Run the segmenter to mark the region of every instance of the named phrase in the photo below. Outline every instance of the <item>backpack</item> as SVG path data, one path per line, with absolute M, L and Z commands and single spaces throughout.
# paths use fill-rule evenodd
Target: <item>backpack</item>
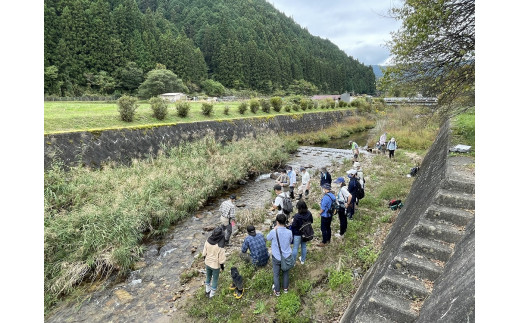
M 332 203 L 331 202 L 331 206 L 327 211 L 327 212 L 331 217 L 337 213 L 339 206 L 335 201 L 333 201 L 331 197 L 327 194 L 324 195 L 327 196 L 328 196 Z
M 411 168 L 410 174 L 412 177 L 416 175 L 419 170 L 419 167 L 418 166 L 416 167 Z
M 357 189 L 356 197 L 358 200 L 362 199 L 365 195 L 364 188 L 359 184 L 359 180 L 357 183 L 358 188 Z
M 289 198 L 285 192 L 282 198 L 282 205 L 281 203 L 283 213 L 287 214 L 287 215 L 293 212 L 293 208 L 292 201 L 290 197 Z
M 303 242 L 307 242 L 312 240 L 314 236 L 314 230 L 313 230 L 311 222 L 306 222 L 300 227 L 301 238 Z

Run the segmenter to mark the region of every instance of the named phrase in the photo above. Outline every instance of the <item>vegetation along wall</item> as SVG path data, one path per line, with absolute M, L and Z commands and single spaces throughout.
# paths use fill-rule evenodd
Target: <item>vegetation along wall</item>
M 84 165 L 92 167 L 98 167 L 103 163 L 111 161 L 119 163 L 128 163 L 135 158 L 144 158 L 158 153 L 162 146 L 175 146 L 185 141 L 190 142 L 211 134 L 219 141 L 228 141 L 271 131 L 285 134 L 320 130 L 331 125 L 335 122 L 342 121 L 354 116 L 354 111 L 336 111 L 274 116 L 270 117 L 260 117 L 226 120 L 208 121 L 157 126 L 98 131 L 86 131 L 44 135 L 44 169 L 49 169 L 54 162 L 61 162 L 66 166 Z

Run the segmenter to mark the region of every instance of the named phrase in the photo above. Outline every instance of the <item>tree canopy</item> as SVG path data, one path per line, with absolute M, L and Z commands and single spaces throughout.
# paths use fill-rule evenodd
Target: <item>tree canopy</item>
M 182 82 L 182 80 L 178 78 L 176 74 L 171 71 L 164 68 L 160 68 L 149 71 L 147 75 L 145 80 L 139 87 L 138 93 L 140 97 L 148 99 L 148 98 L 156 96 L 163 93 L 180 92 L 186 92 L 187 90 L 186 86 Z
M 253 90 L 268 94 L 281 90 L 286 90 L 296 80 L 304 80 L 316 86 L 319 92 L 337 94 L 347 91 L 372 94 L 375 90 L 375 77 L 371 68 L 362 64 L 329 41 L 313 35 L 264 0 L 44 0 L 44 63 L 46 74 L 45 92 L 52 95 L 65 96 L 77 96 L 89 91 L 127 93 L 135 91 L 138 81 L 159 63 L 177 75 L 193 90 L 199 89 L 204 80 L 211 79 L 217 81 L 228 88 Z M 99 85 L 95 84 L 96 75 Z
M 405 0 L 403 6 L 391 9 L 393 17 L 402 21 L 402 26 L 398 31 L 392 34 L 392 39 L 388 45 L 393 56 L 393 64 L 385 69 L 381 83 L 381 87 L 387 90 L 400 89 L 411 95 L 418 93 L 428 96 L 436 96 L 440 107 L 449 108 L 452 104 L 474 106 L 475 66 L 475 0 Z

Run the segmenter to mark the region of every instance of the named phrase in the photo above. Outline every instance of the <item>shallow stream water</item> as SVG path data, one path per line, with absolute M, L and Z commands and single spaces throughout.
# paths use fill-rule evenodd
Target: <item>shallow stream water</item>
M 204 243 L 210 233 L 209 230 L 219 223 L 218 210 L 221 202 L 227 199 L 226 195 L 214 199 L 207 205 L 176 225 L 161 240 L 147 243 L 143 257 L 137 264 L 138 269 L 134 271 L 123 281 L 118 281 L 113 277 L 99 286 L 80 303 L 65 305 L 55 311 L 46 321 L 52 322 L 172 322 L 174 315 L 175 307 L 172 296 L 183 290 L 180 280 L 181 274 L 192 265 L 198 253 L 202 251 Z M 319 168 L 353 158 L 351 150 L 319 147 L 300 146 L 297 152 L 293 154 L 287 164 L 295 167 L 306 166 L 312 177 L 319 173 Z M 245 182 L 232 192 L 238 195 L 237 206 L 251 210 L 264 207 L 271 200 L 272 188 L 275 183 L 270 174 L 263 174 L 252 180 Z M 354 138 L 360 146 L 364 146 L 363 136 Z M 348 145 L 348 139 L 341 139 Z

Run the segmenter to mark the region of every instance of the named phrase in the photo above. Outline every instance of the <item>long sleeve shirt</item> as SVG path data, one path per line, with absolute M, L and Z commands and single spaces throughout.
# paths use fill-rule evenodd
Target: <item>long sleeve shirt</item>
M 246 253 L 249 248 L 253 264 L 259 266 L 263 266 L 268 263 L 269 256 L 265 240 L 263 234 L 257 232 L 255 236 L 248 235 L 244 241 L 241 249 L 242 253 Z
M 336 200 L 335 196 L 331 192 L 327 192 L 322 198 L 320 205 L 322 212 L 319 214 L 323 217 L 327 217 L 326 218 L 330 217 L 330 214 L 328 212 L 328 211 L 332 206 L 332 205 Z
M 220 266 L 220 264 L 224 264 L 226 260 L 225 251 L 225 249 L 218 246 L 218 244 L 212 245 L 207 241 L 206 240 L 202 254 L 202 256 L 205 256 L 205 264 L 211 268 L 214 269 L 218 269 Z
M 292 253 L 292 249 L 290 245 L 293 238 L 292 232 L 288 229 L 284 227 L 280 227 L 276 226 L 275 229 L 271 230 L 267 236 L 267 240 L 272 241 L 271 248 L 271 252 L 274 258 L 281 261 L 280 249 L 281 248 L 282 254 L 285 258 L 289 257 Z M 278 231 L 278 237 L 280 241 L 280 248 L 278 246 L 278 240 L 276 236 L 276 231 Z

